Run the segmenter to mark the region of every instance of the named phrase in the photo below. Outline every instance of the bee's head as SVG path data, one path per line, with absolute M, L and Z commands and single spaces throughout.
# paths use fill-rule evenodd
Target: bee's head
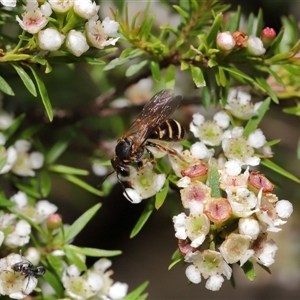
M 130 174 L 129 166 L 116 155 L 117 156 L 113 156 L 115 157 L 111 159 L 111 164 L 114 170 L 116 171 L 118 177 L 120 175 L 122 177 L 128 177 Z
M 134 143 L 132 139 L 127 137 L 127 138 L 120 140 L 116 146 L 115 151 L 116 156 L 121 160 L 126 160 L 130 159 L 132 153 L 132 149 L 133 143 Z

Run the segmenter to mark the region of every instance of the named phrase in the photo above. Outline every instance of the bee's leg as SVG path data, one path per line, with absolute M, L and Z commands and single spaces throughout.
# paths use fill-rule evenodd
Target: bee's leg
M 164 151 L 171 155 L 174 155 L 178 157 L 183 161 L 185 161 L 185 160 L 176 150 L 162 145 L 147 141 L 147 145 L 152 147 L 156 147 L 158 149 L 162 151 Z M 153 154 L 151 152 L 152 156 L 153 160 L 154 160 Z M 151 151 L 146 148 L 149 154 L 149 152 Z

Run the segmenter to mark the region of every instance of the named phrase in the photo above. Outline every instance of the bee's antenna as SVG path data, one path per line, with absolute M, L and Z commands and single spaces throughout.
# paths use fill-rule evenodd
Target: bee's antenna
M 117 173 L 117 178 L 119 182 L 122 187 L 125 194 L 128 200 L 132 203 L 133 203 L 133 201 L 129 195 L 128 194 L 126 190 L 126 188 L 123 182 L 119 177 Z
M 101 182 L 96 186 L 99 188 L 100 188 L 104 182 L 108 177 L 114 173 L 114 171 L 111 172 L 104 176 L 104 177 Z

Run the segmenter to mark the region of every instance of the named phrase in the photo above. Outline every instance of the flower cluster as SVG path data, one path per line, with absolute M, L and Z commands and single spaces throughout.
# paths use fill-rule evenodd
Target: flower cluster
M 90 299 L 92 296 L 92 299 L 123 299 L 127 293 L 128 287 L 127 283 L 115 282 L 109 277 L 113 274 L 113 271 L 108 269 L 112 264 L 110 260 L 103 258 L 95 263 L 90 269 L 82 274 L 81 270 L 77 268 L 74 264 L 66 267 L 62 277 L 62 281 L 67 295 L 73 299 L 79 300 L 84 299 Z
M 54 0 L 44 1 L 41 6 L 37 0 L 27 0 L 22 16 L 17 16 L 16 19 L 23 30 L 35 36 L 39 49 L 49 51 L 66 50 L 76 56 L 80 56 L 91 47 L 102 49 L 106 46 L 115 45 L 118 39 L 117 32 L 119 24 L 107 17 L 101 22 L 98 18 L 98 12 L 99 8 L 94 1 L 90 0 L 80 1 L 82 0 L 66 0 L 60 1 Z
M 241 48 L 246 48 L 248 53 L 253 56 L 260 56 L 264 54 L 266 50 L 265 48 L 269 46 L 272 42 L 276 36 L 276 32 L 272 28 L 268 28 L 268 27 L 262 30 L 261 37 L 258 37 L 253 35 L 247 36 L 243 31 L 237 31 L 231 34 L 229 31 L 218 33 L 216 43 L 219 50 L 224 54 L 228 54 L 234 50 L 238 50 Z
M 237 125 L 257 115 L 262 103 L 252 104 L 250 95 L 242 91 L 231 89 L 229 93 L 227 104 L 224 111 L 217 112 L 211 120 L 206 120 L 204 116 L 198 113 L 194 114 L 189 128 L 197 140 L 187 149 L 182 151 L 177 147 L 177 154 L 170 151 L 168 155 L 172 169 L 179 180 L 173 180 L 179 189 L 183 207 L 187 211 L 173 217 L 173 220 L 179 251 L 185 262 L 189 264 L 186 270 L 186 275 L 192 283 L 199 283 L 202 277 L 207 280 L 206 288 L 214 291 L 219 290 L 225 278 L 230 279 L 232 274 L 231 264 L 239 263 L 241 267 L 249 260 L 253 260 L 266 267 L 270 266 L 274 261 L 277 245 L 272 239 L 268 239 L 268 232 L 277 232 L 281 230 L 280 226 L 286 223 L 286 219 L 292 214 L 293 208 L 291 203 L 286 200 L 281 200 L 273 193 L 274 185 L 262 174 L 249 168 L 258 167 L 262 158 L 272 158 L 272 152 L 261 129 L 256 129 L 250 133 L 245 134 L 245 127 L 232 125 L 232 119 Z M 132 185 L 124 194 L 135 203 L 155 195 L 163 186 L 166 180 L 165 174 L 156 174 L 152 165 L 148 163 L 145 167 L 138 171 L 131 166 L 130 175 L 126 180 Z M 156 158 L 162 156 L 159 150 L 146 146 Z

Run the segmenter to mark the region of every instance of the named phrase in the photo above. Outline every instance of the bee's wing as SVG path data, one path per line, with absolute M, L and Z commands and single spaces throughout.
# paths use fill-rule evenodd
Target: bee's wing
M 164 89 L 158 93 L 153 96 L 150 100 L 144 107 L 140 113 L 132 124 L 127 132 L 123 135 L 121 139 L 133 135 L 136 137 L 134 145 L 134 149 L 138 149 L 145 141 L 154 130 L 162 123 L 171 116 L 179 105 L 179 104 L 183 96 L 175 96 L 173 90 L 168 89 Z

